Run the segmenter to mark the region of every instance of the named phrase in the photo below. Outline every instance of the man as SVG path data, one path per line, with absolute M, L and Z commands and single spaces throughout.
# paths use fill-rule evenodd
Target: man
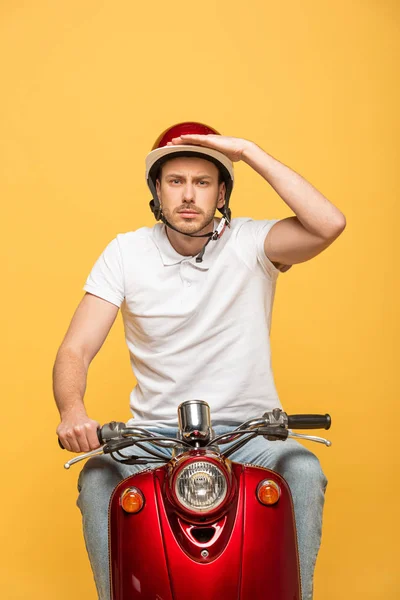
M 58 353 L 54 369 L 54 391 L 61 418 L 57 433 L 65 448 L 76 453 L 99 447 L 96 431 L 100 425 L 86 414 L 83 401 L 88 367 L 103 343 L 121 306 L 132 367 L 138 383 L 130 395 L 135 424 L 169 435 L 175 435 L 177 423 L 176 410 L 181 401 L 198 398 L 209 402 L 214 428 L 217 434 L 280 405 L 271 370 L 269 335 L 273 298 L 278 274 L 319 254 L 335 240 L 346 226 L 343 214 L 307 181 L 248 140 L 222 136 L 204 124 L 182 123 L 164 131 L 146 159 L 146 178 L 153 197 L 150 205 L 158 223 L 152 228 L 144 228 L 117 236 L 107 247 L 95 265 L 85 285 L 86 293 L 77 310 Z M 312 577 L 319 546 L 326 479 L 315 455 L 292 439 L 280 444 L 257 438 L 231 456 L 232 460 L 256 464 L 278 470 L 288 482 L 293 496 L 298 536 L 303 600 L 312 598 Z M 120 465 L 104 456 L 88 460 L 80 476 L 78 504 L 82 512 L 86 543 L 100 599 L 109 599 L 107 520 L 108 501 L 117 482 L 144 467 Z M 233 162 L 244 161 L 267 181 L 296 215 L 282 220 L 256 221 L 245 218 L 231 219 L 229 200 L 233 185 Z M 215 218 L 216 208 L 222 213 L 222 219 Z

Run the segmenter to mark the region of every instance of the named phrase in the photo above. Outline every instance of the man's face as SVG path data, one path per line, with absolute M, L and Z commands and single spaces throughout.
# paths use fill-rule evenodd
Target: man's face
M 225 201 L 225 183 L 218 184 L 219 172 L 217 167 L 208 160 L 196 157 L 177 157 L 167 161 L 162 168 L 161 180 L 157 179 L 156 184 L 156 189 L 163 213 L 170 224 L 185 233 L 198 233 L 208 226 L 213 220 L 216 208 L 222 208 Z

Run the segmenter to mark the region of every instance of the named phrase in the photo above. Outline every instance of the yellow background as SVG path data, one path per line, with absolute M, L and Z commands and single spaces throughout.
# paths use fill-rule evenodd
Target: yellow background
M 97 256 L 116 234 L 155 222 L 148 208 L 149 193 L 144 180 L 144 159 L 159 132 L 181 120 L 200 120 L 229 135 L 250 139 L 306 177 L 346 214 L 348 227 L 339 239 L 320 256 L 279 276 L 272 330 L 274 372 L 279 393 L 287 412 L 331 412 L 333 448 L 307 444 L 320 458 L 329 480 L 322 546 L 317 566 L 315 600 L 362 599 L 393 599 L 399 597 L 398 538 L 399 457 L 396 432 L 400 418 L 397 400 L 398 276 L 398 120 L 399 7 L 396 1 L 235 1 L 169 2 L 99 1 L 3 0 L 0 5 L 1 104 L 0 166 L 2 273 L 2 494 L 1 595 L 8 599 L 95 599 L 95 591 L 80 529 L 80 514 L 75 505 L 78 468 L 63 471 L 66 454 L 57 449 L 55 430 L 59 418 L 51 394 L 51 370 L 55 354 L 81 295 L 84 282 Z M 86 402 L 90 416 L 101 421 L 128 418 L 128 394 L 133 384 L 120 319 L 91 367 Z M 293 214 L 269 185 L 245 164 L 238 164 L 232 203 L 233 215 L 260 218 L 282 218 Z

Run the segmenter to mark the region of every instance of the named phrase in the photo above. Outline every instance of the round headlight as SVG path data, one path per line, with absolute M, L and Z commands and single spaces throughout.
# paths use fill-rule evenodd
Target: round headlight
M 220 506 L 226 497 L 228 488 L 226 476 L 220 468 L 211 462 L 205 461 L 194 461 L 182 468 L 175 478 L 175 494 L 178 501 L 183 507 L 191 511 L 204 513 L 209 512 Z

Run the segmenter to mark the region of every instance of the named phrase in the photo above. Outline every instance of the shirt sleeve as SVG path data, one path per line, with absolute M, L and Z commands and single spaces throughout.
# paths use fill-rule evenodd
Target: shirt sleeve
M 278 268 L 272 263 L 265 253 L 264 249 L 264 245 L 265 239 L 269 231 L 275 223 L 279 222 L 279 219 L 274 220 L 252 221 L 258 225 L 254 228 L 254 232 L 256 244 L 257 259 L 264 272 L 271 277 L 276 277 L 280 272 Z
M 264 244 L 266 236 L 273 225 L 279 221 L 279 219 L 269 220 L 260 220 L 246 219 L 243 223 L 238 234 L 239 247 L 242 257 L 251 268 L 258 266 L 267 277 L 271 279 L 276 279 L 280 271 L 269 259 L 266 255 L 264 249 Z
M 123 266 L 120 248 L 117 237 L 107 246 L 94 265 L 87 279 L 83 289 L 90 293 L 106 300 L 120 307 L 125 297 Z

